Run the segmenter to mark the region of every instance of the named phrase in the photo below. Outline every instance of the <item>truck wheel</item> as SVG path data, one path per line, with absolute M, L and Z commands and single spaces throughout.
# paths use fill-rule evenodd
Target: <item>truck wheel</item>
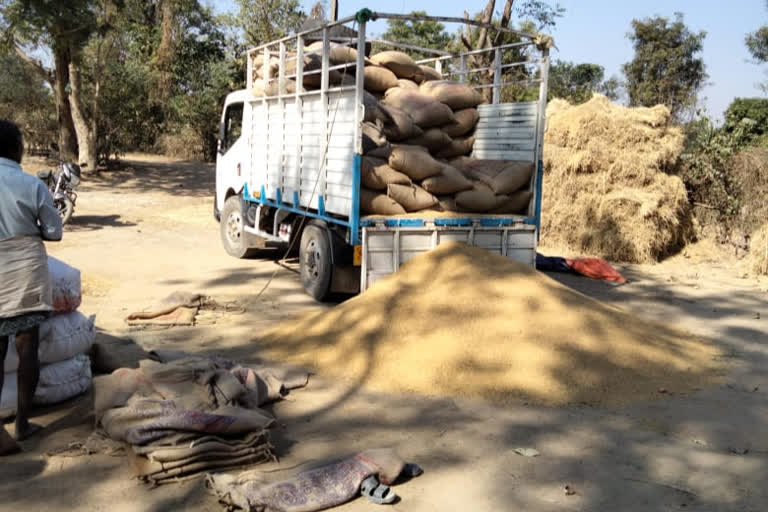
M 225 202 L 220 218 L 220 231 L 222 243 L 227 253 L 234 257 L 242 259 L 252 256 L 256 251 L 248 246 L 241 210 L 240 200 L 239 196 L 230 196 Z
M 332 268 L 330 244 L 326 233 L 319 226 L 309 225 L 304 228 L 301 239 L 299 255 L 300 261 L 300 273 L 303 286 L 307 293 L 318 301 L 323 301 L 330 295 L 330 289 Z

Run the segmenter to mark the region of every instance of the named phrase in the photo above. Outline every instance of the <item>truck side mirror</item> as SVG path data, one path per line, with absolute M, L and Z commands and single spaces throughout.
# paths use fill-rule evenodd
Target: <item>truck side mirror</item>
M 221 122 L 219 128 L 219 133 L 217 145 L 217 150 L 219 154 L 224 154 L 225 150 L 225 122 Z

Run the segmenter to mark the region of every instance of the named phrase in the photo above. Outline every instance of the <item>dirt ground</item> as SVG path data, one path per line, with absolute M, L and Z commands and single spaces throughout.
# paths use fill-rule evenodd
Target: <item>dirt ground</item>
M 653 401 L 619 409 L 533 407 L 523 403 L 504 409 L 473 401 L 375 393 L 365 389 L 365 382 L 334 382 L 319 375 L 272 409 L 279 419 L 273 434 L 280 462 L 263 466 L 265 470 L 290 468 L 308 460 L 335 457 L 364 448 L 391 446 L 426 470 L 424 475 L 396 488 L 402 500 L 391 509 L 403 511 L 473 510 L 480 511 L 645 511 L 649 510 L 768 511 L 768 436 L 768 281 L 743 276 L 732 257 L 702 243 L 659 265 L 621 266 L 630 283 L 617 287 L 566 274 L 550 276 L 568 286 L 636 313 L 711 338 L 725 354 L 727 372 L 719 385 L 683 397 L 670 389 Z M 129 337 L 148 349 L 159 347 L 222 355 L 246 362 L 259 358 L 258 332 L 305 309 L 320 307 L 305 295 L 295 274 L 274 264 L 274 252 L 264 251 L 254 260 L 235 260 L 224 253 L 212 214 L 213 166 L 131 155 L 122 168 L 86 177 L 64 242 L 48 245 L 50 253 L 83 270 L 83 313 L 96 315 L 100 336 Z M 0 465 L 0 510 L 99 511 L 223 510 L 198 480 L 150 489 L 134 480 L 125 458 L 102 455 L 70 458 L 45 454 L 86 438 L 94 426 L 89 395 L 37 413 L 36 421 L 46 426 L 42 434 L 24 443 L 24 453 L 4 459 Z M 221 302 L 236 301 L 245 307 L 244 314 L 213 314 L 195 328 L 131 331 L 121 319 L 176 290 L 200 291 Z M 374 510 L 377 506 L 356 499 L 338 511 Z M 538 457 L 516 455 L 515 448 L 536 448 Z M 277 269 L 281 269 L 262 296 L 255 296 Z M 577 493 L 565 494 L 566 484 Z M 40 165 L 30 161 L 28 170 Z

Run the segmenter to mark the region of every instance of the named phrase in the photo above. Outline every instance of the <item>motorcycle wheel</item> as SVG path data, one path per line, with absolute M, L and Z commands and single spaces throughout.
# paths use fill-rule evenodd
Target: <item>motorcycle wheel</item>
M 63 197 L 63 198 L 55 200 L 55 205 L 57 209 L 62 220 L 62 225 L 66 225 L 70 220 L 73 214 L 74 210 L 74 204 L 69 197 Z

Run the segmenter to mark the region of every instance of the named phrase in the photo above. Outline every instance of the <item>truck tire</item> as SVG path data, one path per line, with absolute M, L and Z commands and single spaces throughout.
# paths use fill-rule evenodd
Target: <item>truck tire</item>
M 249 247 L 246 234 L 244 230 L 244 224 L 242 216 L 240 200 L 240 196 L 230 196 L 225 202 L 220 218 L 220 232 L 222 243 L 227 253 L 237 258 L 241 259 L 250 257 L 255 254 L 255 249 Z
M 330 295 L 332 271 L 331 249 L 327 233 L 320 227 L 313 225 L 308 225 L 304 229 L 301 237 L 299 255 L 301 281 L 306 292 L 316 300 L 322 302 Z
M 217 196 L 214 196 L 213 213 L 214 219 L 218 222 L 220 222 L 221 217 L 221 213 L 218 208 L 218 203 Z

